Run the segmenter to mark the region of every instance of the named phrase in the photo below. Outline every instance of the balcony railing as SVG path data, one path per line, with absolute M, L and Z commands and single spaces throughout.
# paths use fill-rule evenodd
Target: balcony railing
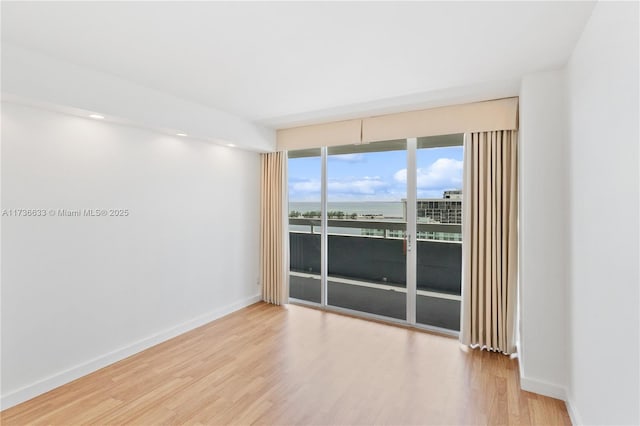
M 406 222 L 394 220 L 373 220 L 329 219 L 328 224 L 328 304 L 336 306 L 399 319 L 405 319 L 406 305 L 406 245 L 404 239 L 398 236 L 398 231 L 406 231 Z M 457 241 L 445 241 L 433 239 L 418 239 L 414 245 L 417 252 L 417 322 L 459 331 L 459 321 L 461 285 L 461 243 Z M 290 218 L 289 225 L 303 226 L 309 230 L 290 232 L 290 293 L 290 297 L 320 303 L 320 219 Z M 420 233 L 439 233 L 456 234 L 461 232 L 461 224 L 449 224 L 419 223 L 416 230 Z M 385 231 L 379 236 L 337 233 L 341 228 L 376 230 Z
M 328 219 L 328 227 L 343 228 L 368 229 L 383 230 L 396 230 L 405 231 L 407 225 L 405 221 L 389 220 L 382 221 L 376 220 L 338 219 Z M 461 233 L 461 224 L 424 223 L 417 223 L 417 232 Z M 315 231 L 320 229 L 321 223 L 321 219 L 309 218 L 289 218 L 289 225 L 296 225 L 309 226 L 311 234 L 316 233 Z

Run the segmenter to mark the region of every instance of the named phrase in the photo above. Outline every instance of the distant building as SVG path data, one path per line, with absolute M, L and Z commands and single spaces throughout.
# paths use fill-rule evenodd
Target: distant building
M 462 190 L 448 190 L 443 193 L 443 198 L 416 199 L 417 213 L 417 223 L 424 223 L 451 224 L 462 224 Z M 448 241 L 461 241 L 462 237 L 461 233 L 438 232 L 417 232 L 417 239 L 422 239 Z M 404 231 L 398 230 L 387 230 L 385 235 L 385 230 L 377 229 L 361 229 L 361 235 L 366 236 L 372 236 L 392 238 L 404 238 Z M 406 222 L 407 214 L 407 200 L 403 199 L 403 218 Z
M 447 190 L 449 191 L 444 191 L 443 198 L 446 199 L 451 199 L 462 200 L 462 190 Z
M 362 236 L 369 236 L 384 237 L 385 235 L 385 230 L 377 229 L 368 229 L 364 228 L 360 231 Z M 403 231 L 393 231 L 389 230 L 387 234 L 387 237 L 394 238 L 398 237 L 397 233 Z
M 448 190 L 443 193 L 443 198 L 416 199 L 417 217 L 417 223 L 424 223 L 455 224 L 462 224 L 462 190 Z M 459 233 L 435 232 L 417 232 L 417 239 L 425 239 L 451 241 L 461 241 L 463 236 Z M 403 217 L 406 221 L 407 214 L 406 199 L 403 199 Z
M 424 220 L 429 223 L 456 224 L 462 224 L 462 203 L 461 194 L 456 198 L 428 199 L 417 199 L 417 217 L 418 221 Z M 405 208 L 405 215 L 406 213 L 406 206 Z

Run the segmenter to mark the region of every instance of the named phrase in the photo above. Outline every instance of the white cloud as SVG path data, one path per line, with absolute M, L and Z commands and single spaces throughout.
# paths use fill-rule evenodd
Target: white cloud
M 353 194 L 372 195 L 379 191 L 388 187 L 388 183 L 384 182 L 379 176 L 370 177 L 366 176 L 364 177 L 353 178 L 333 179 L 329 180 L 328 185 L 328 190 L 329 194 Z
M 399 170 L 394 174 L 394 180 L 395 180 L 400 183 L 406 184 L 407 180 L 407 168 Z
M 367 194 L 374 194 L 377 190 L 386 188 L 390 185 L 385 182 L 379 177 L 366 177 L 334 179 L 328 180 L 328 189 L 329 193 L 344 193 Z M 321 189 L 321 184 L 319 180 L 302 180 L 289 183 L 289 191 L 297 193 L 311 193 L 315 192 L 319 193 Z
M 378 176 L 365 176 L 363 177 L 348 177 L 336 179 L 329 179 L 328 184 L 328 193 L 331 199 L 350 200 L 387 198 L 385 195 L 392 189 L 390 184 Z M 289 181 L 289 193 L 290 199 L 300 201 L 300 200 L 315 199 L 319 198 L 321 189 L 321 182 L 318 180 L 308 179 Z
M 329 161 L 330 160 L 334 160 L 352 163 L 364 162 L 365 158 L 363 154 L 353 153 L 349 154 L 332 155 L 328 156 Z
M 446 158 L 440 158 L 426 168 L 419 168 L 417 171 L 417 186 L 419 190 L 438 190 L 460 188 L 462 187 L 462 176 L 463 162 L 458 160 Z M 406 169 L 401 169 L 394 174 L 394 179 L 400 183 L 406 183 L 407 179 L 407 174 Z
M 321 182 L 318 180 L 299 180 L 301 181 L 290 182 L 289 187 L 289 192 L 302 193 L 310 193 L 315 192 L 320 193 L 321 187 Z

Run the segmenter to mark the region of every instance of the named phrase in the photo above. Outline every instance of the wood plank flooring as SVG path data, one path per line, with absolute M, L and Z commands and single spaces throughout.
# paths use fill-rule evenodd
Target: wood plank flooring
M 81 424 L 140 425 L 171 424 L 212 425 L 233 424 L 360 425 L 379 424 L 408 425 L 482 425 L 486 424 L 541 425 L 571 424 L 563 402 L 520 390 L 517 360 L 493 353 L 462 350 L 456 339 L 292 305 L 280 307 L 259 303 L 156 346 L 0 413 L 2 425 L 48 424 L 71 425 Z

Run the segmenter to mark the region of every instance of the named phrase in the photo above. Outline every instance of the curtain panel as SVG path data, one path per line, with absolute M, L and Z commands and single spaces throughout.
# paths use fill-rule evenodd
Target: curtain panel
M 515 335 L 517 272 L 517 208 L 518 195 L 517 180 L 517 132 L 513 130 L 465 133 L 464 166 L 463 250 L 463 294 L 461 342 L 467 345 L 510 354 L 515 352 Z
M 289 286 L 289 259 L 287 197 L 287 152 L 275 152 L 271 153 L 261 154 L 261 161 L 260 234 L 260 262 L 262 289 L 262 297 L 265 302 L 280 305 L 288 302 Z

